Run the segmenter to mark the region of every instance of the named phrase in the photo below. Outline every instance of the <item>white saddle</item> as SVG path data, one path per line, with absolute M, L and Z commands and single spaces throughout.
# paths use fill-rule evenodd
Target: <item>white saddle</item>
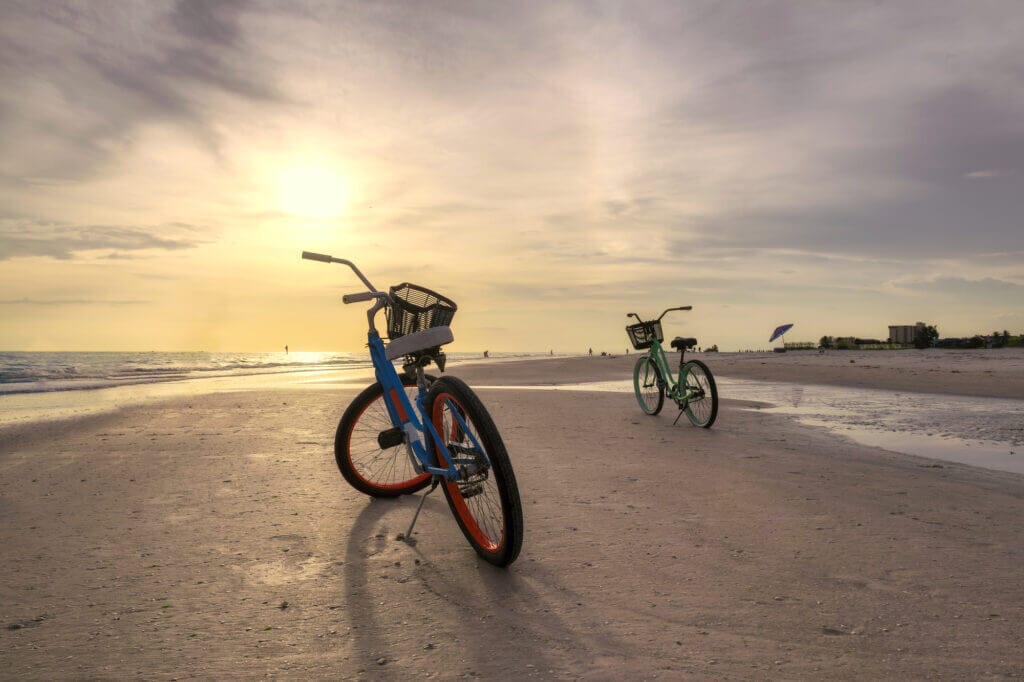
M 386 359 L 391 360 L 412 354 L 418 351 L 451 343 L 454 337 L 449 326 L 439 326 L 403 336 L 390 342 L 386 347 Z

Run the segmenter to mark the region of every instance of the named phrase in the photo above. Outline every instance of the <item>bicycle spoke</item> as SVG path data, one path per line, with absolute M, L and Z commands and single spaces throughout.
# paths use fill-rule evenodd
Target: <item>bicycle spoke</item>
M 432 419 L 447 447 L 440 457 L 448 461 L 463 460 L 458 466 L 462 479 L 445 482 L 444 490 L 461 529 L 480 556 L 495 564 L 504 566 L 511 562 L 518 553 L 521 544 L 522 522 L 518 492 L 505 449 L 495 426 L 479 400 L 464 383 L 449 377 L 438 380 L 428 397 Z
M 706 428 L 710 427 L 715 420 L 717 413 L 717 389 L 710 371 L 702 362 L 694 360 L 686 363 L 683 370 L 684 378 L 687 388 L 687 392 L 690 396 L 685 409 L 690 420 L 694 425 Z
M 414 492 L 429 483 L 429 476 L 418 471 L 409 456 L 405 444 L 400 442 L 390 447 L 381 448 L 379 438 L 382 432 L 391 430 L 393 426 L 385 405 L 381 385 L 376 383 L 363 391 L 347 409 L 339 425 L 335 440 L 335 455 L 338 466 L 346 480 L 357 489 L 372 496 L 392 496 Z M 416 387 L 406 383 L 406 392 L 412 392 Z

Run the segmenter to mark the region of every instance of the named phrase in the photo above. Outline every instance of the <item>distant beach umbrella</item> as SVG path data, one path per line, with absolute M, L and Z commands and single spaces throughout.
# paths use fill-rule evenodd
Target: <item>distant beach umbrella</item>
M 787 323 L 776 327 L 771 336 L 769 340 L 769 343 L 774 341 L 778 338 L 782 336 L 794 326 L 792 323 Z

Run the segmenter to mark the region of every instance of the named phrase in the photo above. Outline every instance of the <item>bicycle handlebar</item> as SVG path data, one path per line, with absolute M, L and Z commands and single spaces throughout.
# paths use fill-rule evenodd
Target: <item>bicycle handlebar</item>
M 361 293 L 347 294 L 342 296 L 343 303 L 348 304 L 372 300 L 381 294 L 373 292 L 359 292 Z
M 301 257 L 305 259 L 313 260 L 330 263 L 334 260 L 331 256 L 307 251 L 303 251 Z
M 692 306 L 688 305 L 689 306 L 682 306 L 673 308 L 669 308 L 664 311 L 658 319 L 660 320 L 668 312 L 677 310 L 682 311 L 688 311 L 692 310 Z
M 342 295 L 342 299 L 345 304 L 375 300 L 375 304 L 367 310 L 367 316 L 369 331 L 373 334 L 377 333 L 374 322 L 374 318 L 378 311 L 387 305 L 390 300 L 390 295 L 386 292 L 380 292 L 373 285 L 353 263 L 345 259 L 340 259 L 329 255 L 312 252 L 303 251 L 301 255 L 303 259 L 312 260 L 328 263 L 336 263 L 346 265 L 356 274 L 369 291 Z
M 327 263 L 337 263 L 345 265 L 351 268 L 354 272 L 373 294 L 380 293 L 373 285 L 353 263 L 345 259 L 334 258 L 333 256 L 313 252 L 303 251 L 301 256 L 303 259 L 314 260 Z M 348 296 L 357 296 L 361 294 L 352 294 Z M 361 300 L 371 300 L 368 298 Z
M 682 311 L 687 311 L 692 310 L 692 306 L 688 305 L 689 306 L 683 306 L 665 309 L 660 316 L 652 321 L 660 321 L 668 312 L 677 310 Z M 635 312 L 627 313 L 627 317 L 635 317 L 640 323 L 644 322 Z

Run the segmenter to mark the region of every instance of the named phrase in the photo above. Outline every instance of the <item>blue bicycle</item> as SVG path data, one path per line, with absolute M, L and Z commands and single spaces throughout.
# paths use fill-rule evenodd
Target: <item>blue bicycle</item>
M 440 485 L 461 530 L 479 556 L 496 566 L 509 566 L 520 553 L 523 533 L 522 505 L 511 463 L 499 431 L 478 396 L 461 380 L 448 376 L 437 378 L 424 371 L 433 362 L 443 374 L 446 358 L 440 347 L 454 341 L 449 325 L 457 308 L 455 302 L 426 288 L 408 283 L 397 284 L 386 293 L 377 290 L 351 261 L 304 251 L 301 258 L 349 266 L 369 291 L 343 295 L 343 303 L 374 302 L 368 311 L 368 347 L 377 380 L 355 398 L 341 417 L 335 436 L 335 460 L 345 480 L 359 491 L 374 497 L 391 497 L 418 492 L 429 485 L 431 489 L 423 496 L 403 539 L 412 543 L 412 531 L 427 496 Z M 386 346 L 375 326 L 375 316 L 383 309 L 386 315 L 389 342 Z M 402 360 L 402 375 L 394 365 L 395 360 Z

